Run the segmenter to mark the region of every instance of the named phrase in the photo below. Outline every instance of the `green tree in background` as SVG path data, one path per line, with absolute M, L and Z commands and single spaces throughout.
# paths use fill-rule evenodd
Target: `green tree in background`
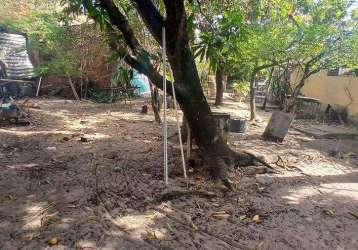
M 77 61 L 73 52 L 69 49 L 74 42 L 73 38 L 70 34 L 68 25 L 70 21 L 69 17 L 62 12 L 60 6 L 60 2 L 55 0 L 47 1 L 23 0 L 16 1 L 0 0 L 1 9 L 0 10 L 0 25 L 4 27 L 11 32 L 21 32 L 26 33 L 28 40 L 28 46 L 33 53 L 41 55 L 41 60 L 37 61 L 35 67 L 36 72 L 39 76 L 47 74 L 56 74 L 70 76 L 81 74 L 76 68 Z

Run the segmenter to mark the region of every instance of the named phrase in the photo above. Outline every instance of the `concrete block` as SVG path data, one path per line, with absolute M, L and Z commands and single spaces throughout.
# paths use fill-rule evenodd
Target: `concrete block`
M 284 112 L 280 111 L 275 111 L 272 115 L 268 124 L 264 132 L 263 137 L 267 140 L 273 141 L 282 142 L 284 138 L 287 134 L 293 120 L 294 116 L 294 114 Z

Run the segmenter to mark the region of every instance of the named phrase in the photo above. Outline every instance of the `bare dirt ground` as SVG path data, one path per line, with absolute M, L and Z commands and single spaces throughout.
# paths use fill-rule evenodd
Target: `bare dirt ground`
M 155 197 L 166 189 L 163 183 L 161 127 L 153 122 L 153 115 L 139 115 L 140 107 L 129 105 L 103 105 L 81 102 L 43 99 L 29 101 L 38 104 L 39 108 L 29 108 L 32 125 L 25 127 L 1 126 L 0 134 L 0 249 L 208 249 L 358 249 L 358 168 L 357 164 L 358 148 L 358 138 L 348 140 L 314 139 L 292 130 L 283 143 L 266 142 L 260 138 L 270 113 L 261 113 L 262 121 L 250 124 L 246 134 L 232 134 L 229 139 L 231 146 L 264 155 L 279 173 L 275 174 L 257 174 L 260 168 L 250 168 L 243 170 L 233 170 L 230 175 L 236 190 L 229 193 L 194 169 L 190 169 L 189 189 L 215 192 L 211 198 L 195 195 L 177 197 L 169 201 L 155 202 Z M 170 146 L 170 189 L 186 190 L 186 184 L 182 177 L 179 148 L 173 136 Z M 222 110 L 243 116 L 247 115 L 246 105 L 229 103 Z M 175 134 L 175 122 L 171 119 L 169 136 Z

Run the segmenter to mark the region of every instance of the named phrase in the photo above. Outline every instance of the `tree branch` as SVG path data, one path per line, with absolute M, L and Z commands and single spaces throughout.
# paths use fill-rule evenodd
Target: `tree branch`
M 184 47 L 188 44 L 188 40 L 186 32 L 186 17 L 184 4 L 184 0 L 164 0 L 167 16 L 166 22 L 167 44 L 168 53 L 173 54 L 176 48 L 180 46 Z
M 255 67 L 254 71 L 256 71 L 256 73 L 264 69 L 269 68 L 274 66 L 278 66 L 277 65 L 281 63 L 279 62 L 275 62 L 277 61 L 270 63 Z
M 155 85 L 159 88 L 163 90 L 163 76 L 155 69 L 153 65 L 150 61 L 148 53 L 142 48 L 134 34 L 134 33 L 124 15 L 119 11 L 118 7 L 114 4 L 113 0 L 101 0 L 101 5 L 107 12 L 112 22 L 118 29 L 123 35 L 126 43 L 130 48 L 135 56 L 130 55 L 126 49 L 116 40 L 111 44 L 111 47 L 120 53 L 126 63 L 135 69 L 139 72 L 145 74 L 151 81 Z M 167 81 L 167 93 L 172 95 L 171 81 Z M 116 33 L 112 26 L 110 36 Z
M 124 57 L 124 61 L 133 68 L 137 70 L 138 72 L 143 74 L 147 76 L 152 83 L 157 87 L 163 90 L 163 77 L 159 72 L 155 70 L 152 64 L 147 65 L 145 66 L 132 56 L 128 54 Z M 171 82 L 172 81 L 166 80 L 166 87 L 168 95 L 172 95 L 172 91 Z M 176 87 L 176 92 L 178 91 Z
M 116 51 L 123 60 L 130 66 L 136 70 L 140 73 L 145 74 L 154 85 L 159 88 L 163 90 L 163 77 L 157 70 L 149 60 L 148 54 L 138 54 L 138 57 L 132 56 L 127 49 L 119 40 L 115 39 L 110 39 L 109 45 L 112 50 Z M 109 37 L 115 37 L 117 31 L 112 28 L 107 32 Z M 171 81 L 166 80 L 167 84 L 167 93 L 172 95 Z M 147 53 L 143 49 L 141 53 Z
M 138 54 L 141 48 L 139 42 L 134 35 L 134 33 L 124 15 L 119 11 L 118 7 L 114 4 L 113 0 L 100 0 L 100 4 L 103 9 L 105 9 L 110 19 L 112 24 L 113 24 L 120 30 L 123 35 L 127 45 L 129 46 L 134 54 Z
M 162 28 L 165 24 L 164 18 L 162 16 L 151 0 L 132 0 L 133 3 L 136 9 L 140 15 L 153 36 L 157 42 L 161 45 L 162 45 Z

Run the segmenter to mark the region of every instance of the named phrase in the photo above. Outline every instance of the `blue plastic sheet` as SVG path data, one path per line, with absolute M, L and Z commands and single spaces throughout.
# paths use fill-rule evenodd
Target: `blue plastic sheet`
M 143 74 L 140 74 L 138 71 L 134 70 L 133 73 L 133 78 L 131 82 L 132 86 L 133 86 L 137 87 L 136 92 L 138 95 L 147 97 L 146 96 L 150 95 L 150 86 L 148 78 Z

